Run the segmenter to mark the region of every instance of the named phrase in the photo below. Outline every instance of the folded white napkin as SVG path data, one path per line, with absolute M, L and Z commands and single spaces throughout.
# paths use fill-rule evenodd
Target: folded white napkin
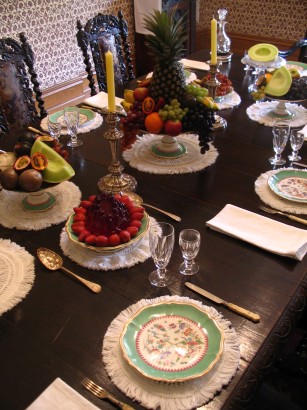
M 304 139 L 306 142 L 307 138 L 307 124 L 306 124 L 301 131 L 304 135 Z
M 245 241 L 273 253 L 290 257 L 295 259 L 302 260 L 307 251 L 307 231 L 287 225 L 251 212 L 235 206 L 227 204 L 214 218 L 205 223 L 207 226 L 215 230 Z
M 108 94 L 104 92 L 100 92 L 94 96 L 87 98 L 83 101 L 83 103 L 99 109 L 106 108 L 108 105 Z M 121 98 L 115 97 L 115 104 L 120 106 L 121 101 L 123 101 L 123 99 Z
M 208 64 L 204 62 L 200 62 L 200 61 L 185 59 L 186 58 L 180 60 L 180 61 L 184 66 L 184 67 L 188 68 L 192 68 L 202 70 L 209 71 L 210 68 Z
M 154 10 L 158 10 L 161 11 L 162 9 L 162 0 L 134 0 L 134 7 L 135 25 L 135 29 L 136 33 L 143 34 L 153 34 L 147 30 L 143 27 L 144 22 L 143 21 L 144 15 L 149 16 Z
M 74 410 L 97 410 L 98 408 L 82 396 L 63 381 L 59 378 L 56 378 L 42 393 L 26 410 L 61 410 L 65 409 Z

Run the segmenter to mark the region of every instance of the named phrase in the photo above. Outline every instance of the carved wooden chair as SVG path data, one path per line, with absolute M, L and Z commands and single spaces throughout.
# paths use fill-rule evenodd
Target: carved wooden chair
M 295 53 L 298 49 L 299 51 L 298 61 L 305 63 L 307 63 L 307 31 L 304 39 L 301 39 L 294 43 L 290 48 L 290 49 L 283 51 L 279 51 L 279 56 L 286 58 Z
M 6 134 L 14 134 L 25 129 L 30 125 L 37 127 L 42 119 L 47 116 L 47 112 L 44 107 L 44 102 L 42 98 L 42 94 L 34 67 L 34 54 L 30 46 L 24 33 L 19 34 L 20 42 L 10 38 L 0 39 L 0 137 Z M 37 102 L 38 108 L 36 107 L 35 98 Z
M 131 55 L 130 46 L 128 39 L 128 28 L 127 23 L 124 19 L 120 10 L 117 17 L 113 15 L 104 15 L 100 13 L 86 22 L 84 29 L 79 19 L 77 22 L 77 38 L 78 44 L 82 52 L 90 88 L 92 96 L 97 94 L 94 75 L 95 69 L 99 91 L 107 91 L 106 80 L 104 57 L 104 53 L 109 49 L 113 53 L 115 72 L 115 81 L 116 85 L 120 86 L 135 78 Z M 92 60 L 94 65 L 94 71 L 92 66 Z

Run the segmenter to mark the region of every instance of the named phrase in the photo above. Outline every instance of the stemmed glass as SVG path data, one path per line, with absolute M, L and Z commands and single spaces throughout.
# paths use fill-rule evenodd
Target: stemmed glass
M 298 155 L 298 152 L 302 146 L 304 142 L 304 135 L 301 130 L 302 129 L 292 129 L 290 133 L 290 142 L 292 150 L 292 154 L 288 156 L 289 160 L 292 161 L 297 161 L 301 160 L 301 156 Z
M 159 222 L 158 225 L 159 232 L 149 232 L 149 243 L 151 255 L 154 261 L 155 265 L 157 269 L 150 273 L 149 280 L 153 286 L 162 287 L 168 286 L 174 279 L 170 273 L 166 268 L 170 260 L 174 245 L 175 234 L 174 233 L 174 228 L 170 223 Z
M 83 142 L 77 138 L 78 129 L 79 123 L 79 108 L 74 106 L 72 106 L 64 108 L 64 117 L 68 131 L 71 137 L 71 139 L 67 144 L 67 145 L 72 147 L 73 148 L 79 146 L 83 144 Z
M 198 272 L 199 267 L 194 261 L 194 259 L 197 255 L 199 251 L 200 247 L 201 238 L 200 234 L 197 230 L 191 229 L 185 229 L 180 232 L 179 239 L 179 244 L 184 260 L 184 262 L 179 266 L 179 270 L 181 274 L 188 275 L 192 275 Z
M 274 123 L 272 131 L 273 133 L 273 148 L 275 153 L 274 157 L 269 158 L 269 162 L 274 165 L 281 165 L 285 164 L 286 160 L 281 157 L 281 153 L 282 153 L 286 145 L 287 141 L 289 137 L 290 129 L 289 123 L 285 121 L 279 120 Z
M 50 135 L 59 143 L 59 138 L 61 134 L 61 123 L 55 120 L 52 120 L 50 116 L 48 116 L 48 130 Z

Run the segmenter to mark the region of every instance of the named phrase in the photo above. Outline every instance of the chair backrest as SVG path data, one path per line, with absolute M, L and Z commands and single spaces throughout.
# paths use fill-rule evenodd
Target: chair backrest
M 97 94 L 95 83 L 94 72 L 91 61 L 93 61 L 96 74 L 99 91 L 107 91 L 105 68 L 104 54 L 109 49 L 113 53 L 115 72 L 115 82 L 117 86 L 121 86 L 125 83 L 135 78 L 131 55 L 130 46 L 128 39 L 128 28 L 127 23 L 124 19 L 121 11 L 119 11 L 118 16 L 99 14 L 87 21 L 84 28 L 79 19 L 77 22 L 77 38 L 78 44 L 82 52 L 92 96 Z
M 281 51 L 279 52 L 279 56 L 286 58 L 288 57 L 298 50 L 299 50 L 299 54 L 298 61 L 305 63 L 307 63 L 307 31 L 305 37 L 305 38 L 299 40 L 292 45 L 289 50 Z
M 45 110 L 40 87 L 34 67 L 34 54 L 24 34 L 19 34 L 20 42 L 10 38 L 0 39 L 0 137 L 5 134 L 14 134 L 26 129 L 30 125 L 37 127 L 42 119 L 47 115 L 47 111 Z M 38 111 L 34 99 L 34 94 L 38 105 Z

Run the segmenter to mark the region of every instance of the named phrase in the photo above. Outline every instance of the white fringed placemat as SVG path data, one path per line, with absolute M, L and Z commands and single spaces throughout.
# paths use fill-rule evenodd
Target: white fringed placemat
M 39 211 L 35 212 L 25 210 L 22 205 L 22 199 L 26 197 L 30 193 L 21 193 L 5 190 L 0 191 L 0 224 L 7 228 L 15 228 L 21 230 L 37 230 L 44 229 L 52 225 L 56 225 L 66 220 L 75 207 L 79 205 L 81 198 L 81 193 L 78 186 L 68 180 L 46 190 L 49 191 L 54 195 L 56 201 L 53 207 L 45 211 Z
M 168 174 L 181 174 L 199 171 L 213 164 L 216 160 L 218 156 L 218 150 L 210 143 L 210 149 L 205 154 L 201 154 L 198 137 L 197 135 L 189 134 L 182 134 L 177 137 L 178 142 L 184 144 L 187 149 L 187 153 L 178 158 L 162 158 L 154 156 L 151 151 L 151 146 L 161 139 L 161 135 L 146 134 L 137 138 L 137 141 L 133 144 L 131 149 L 127 150 L 122 153 L 124 159 L 128 162 L 130 166 L 144 172 L 167 175 Z
M 60 245 L 64 254 L 81 266 L 94 270 L 107 271 L 131 267 L 146 260 L 151 257 L 149 246 L 149 237 L 148 232 L 138 241 L 135 242 L 123 249 L 112 253 L 100 253 L 77 244 L 70 240 L 65 228 L 63 228 L 60 238 Z M 155 219 L 149 216 L 149 230 L 157 230 L 157 224 Z
M 307 204 L 291 201 L 278 196 L 269 188 L 268 181 L 269 177 L 278 172 L 285 169 L 290 169 L 288 168 L 279 168 L 281 169 L 268 171 L 260 175 L 255 182 L 255 191 L 262 201 L 266 204 L 270 206 L 275 209 L 285 212 L 297 214 L 307 214 Z
M 5 239 L 0 239 L 0 315 L 14 307 L 17 304 L 29 293 L 33 285 L 35 276 L 34 267 L 34 257 L 27 252 L 26 250 L 15 243 Z
M 238 93 L 237 94 L 234 90 L 233 92 L 223 98 L 221 102 L 217 102 L 217 105 L 219 110 L 232 108 L 240 104 L 241 102 L 241 98 Z
M 98 128 L 103 122 L 103 117 L 99 113 L 95 113 L 94 119 L 88 123 L 78 128 L 78 134 L 86 133 L 90 131 L 91 130 Z M 48 133 L 48 117 L 47 117 L 42 120 L 40 125 L 42 129 Z M 61 131 L 61 135 L 68 135 L 68 131 L 66 127 L 62 127 Z
M 269 110 L 273 110 L 278 105 L 278 101 L 271 101 L 269 102 L 259 102 L 253 104 L 247 108 L 247 114 L 249 118 L 261 124 L 268 126 L 273 126 L 274 123 L 278 118 L 270 116 L 268 113 Z M 287 103 L 285 106 L 295 112 L 295 115 L 293 119 L 288 120 L 291 127 L 299 127 L 305 125 L 307 122 L 307 111 L 304 107 L 297 104 L 291 103 Z
M 123 392 L 129 397 L 140 402 L 145 408 L 155 409 L 160 406 L 160 410 L 186 410 L 191 409 L 209 402 L 224 386 L 228 384 L 236 372 L 239 364 L 240 354 L 239 342 L 235 331 L 230 322 L 224 318 L 216 309 L 204 305 L 200 302 L 187 297 L 173 296 L 164 296 L 153 299 L 142 299 L 119 314 L 111 323 L 106 333 L 103 341 L 102 358 L 107 372 L 113 383 Z M 181 383 L 161 383 L 142 376 L 139 372 L 130 366 L 123 356 L 119 342 L 122 331 L 127 320 L 140 309 L 146 306 L 161 302 L 177 301 L 191 303 L 203 309 L 217 324 L 224 334 L 224 345 L 223 352 L 219 360 L 209 372 L 199 378 Z

